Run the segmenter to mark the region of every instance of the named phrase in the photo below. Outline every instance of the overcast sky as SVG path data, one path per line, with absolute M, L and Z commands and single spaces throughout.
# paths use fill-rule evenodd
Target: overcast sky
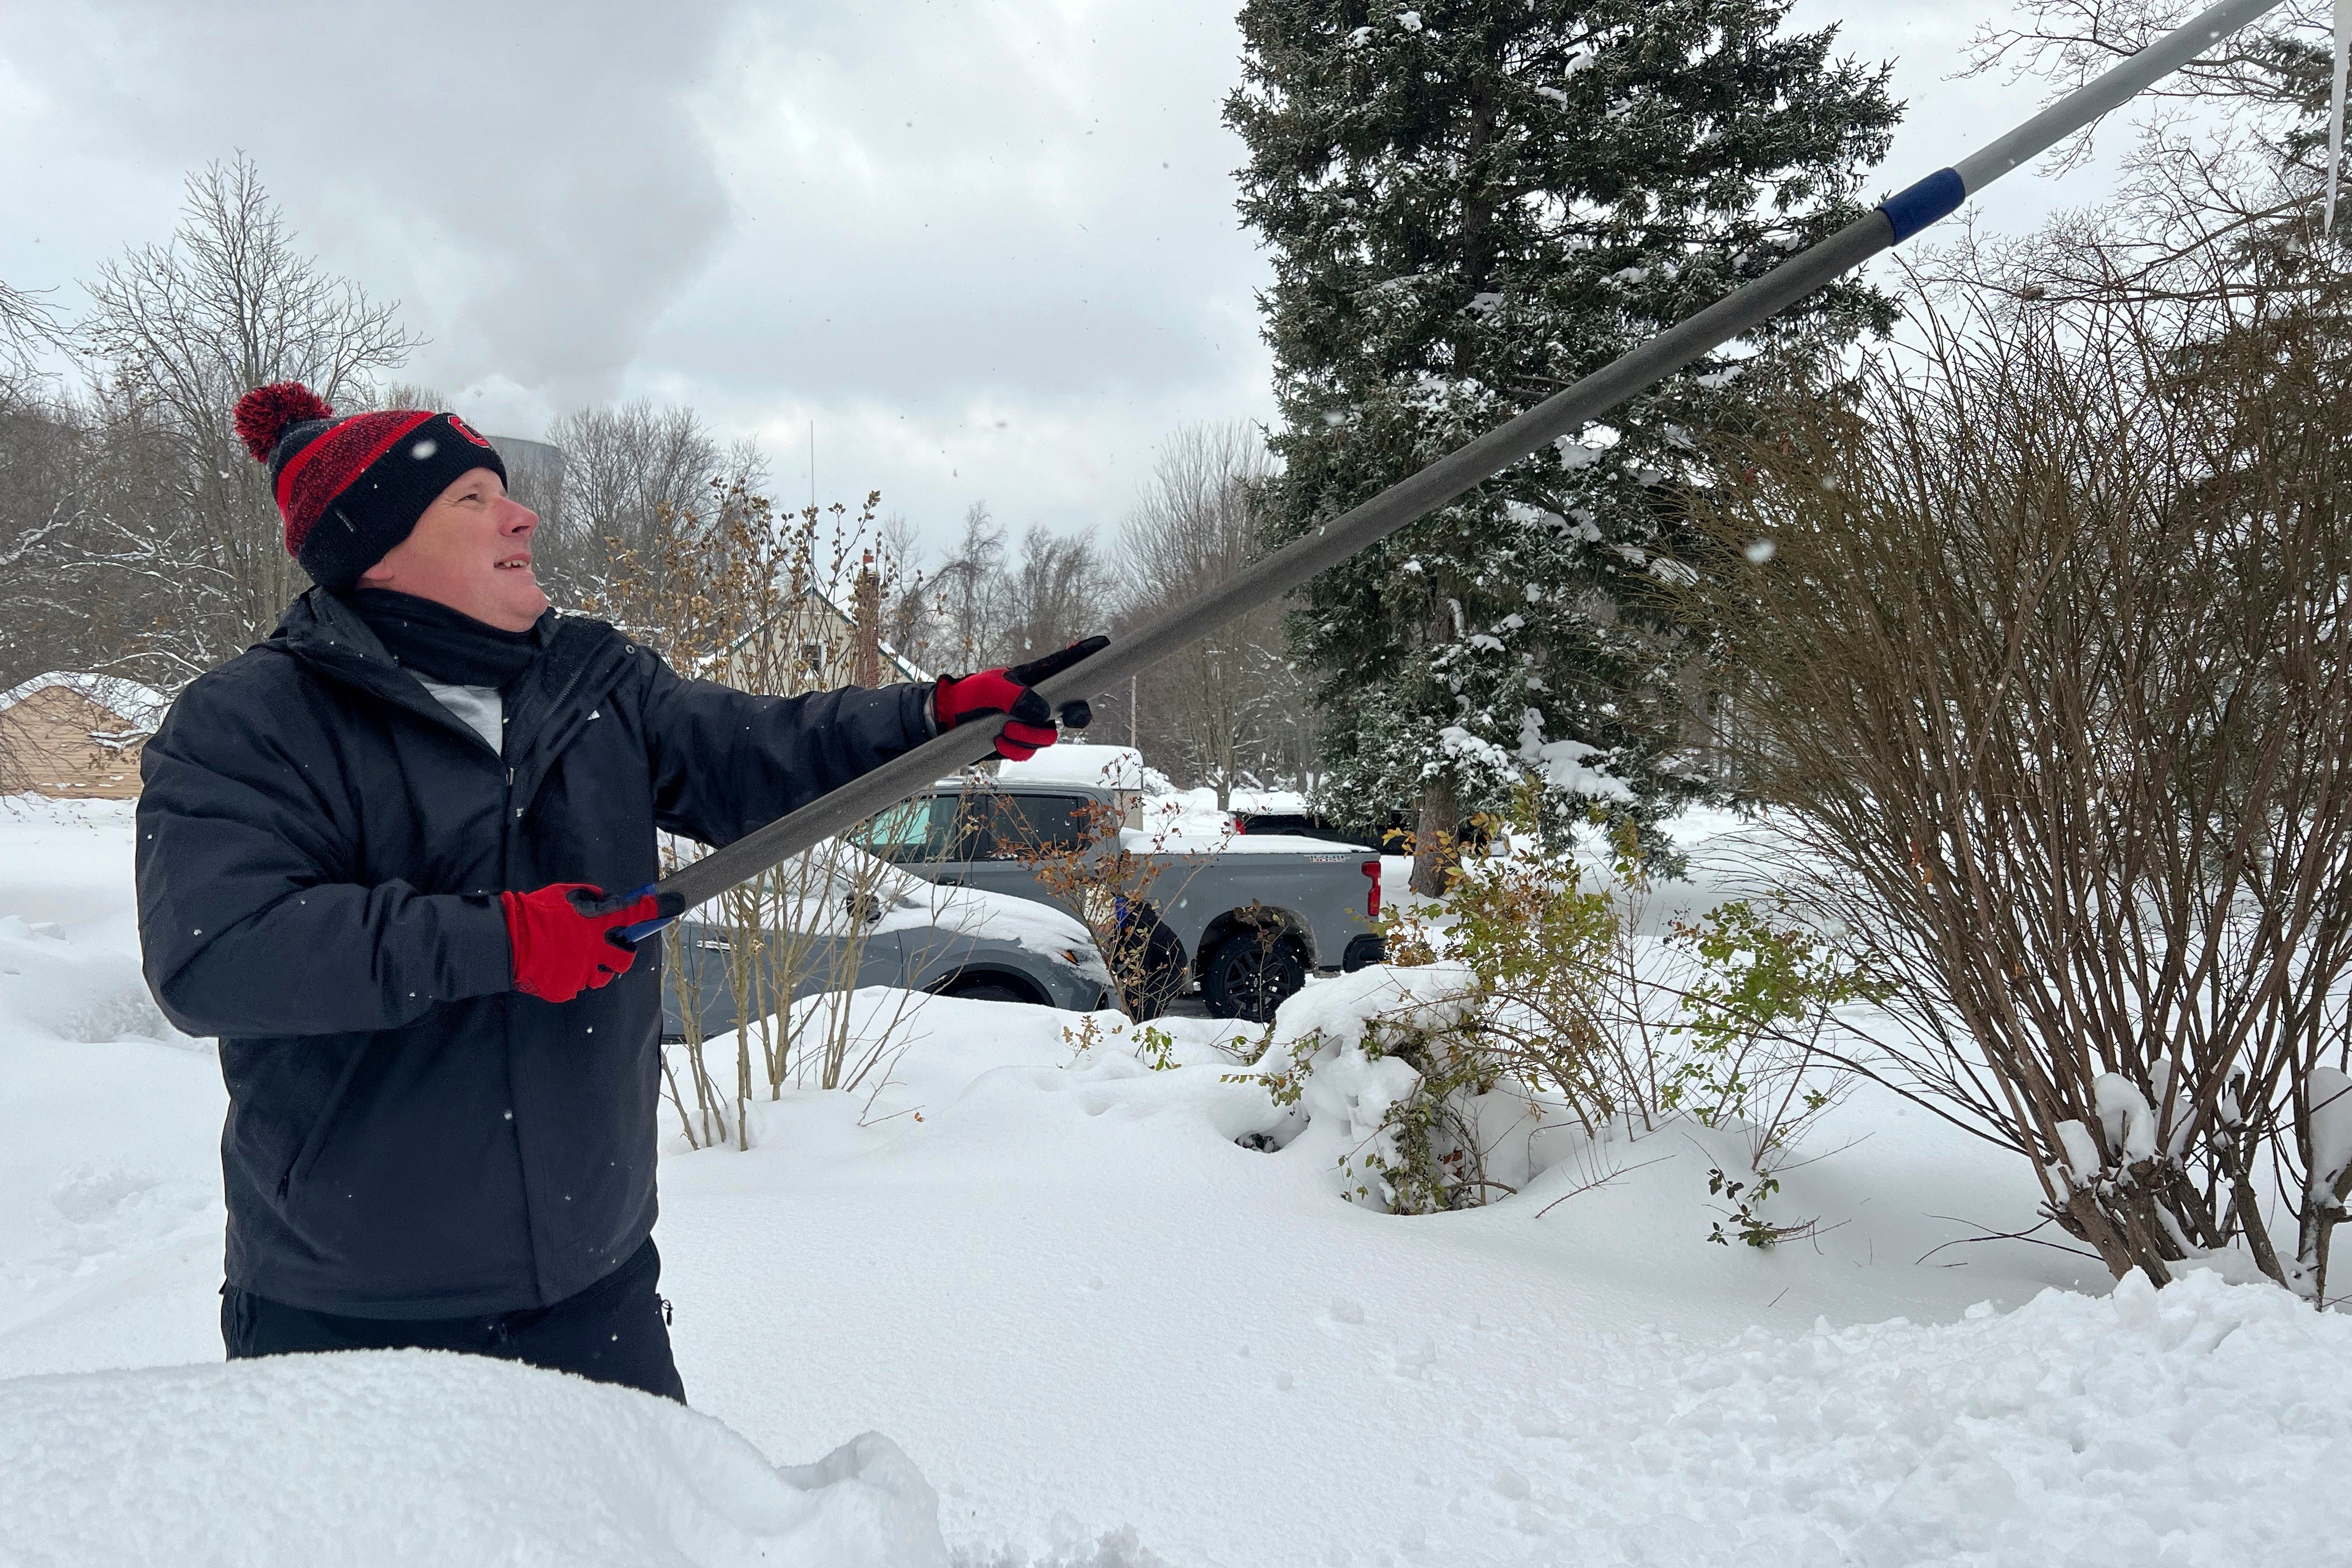
M 1181 423 L 1271 412 L 1253 296 L 1267 269 L 1233 214 L 1231 173 L 1244 156 L 1218 113 L 1238 74 L 1230 3 L 688 0 L 335 7 L 247 0 L 77 0 L 0 7 L 0 278 L 76 308 L 92 264 L 174 226 L 185 170 L 244 149 L 309 246 L 432 339 L 402 374 L 441 389 L 488 430 L 533 437 L 568 408 L 640 394 L 692 405 L 723 435 L 761 440 L 780 494 L 805 497 L 810 422 L 821 498 L 854 500 L 875 487 L 940 542 L 975 498 L 1014 524 L 1116 526 L 1166 432 Z M 1845 50 L 1889 61 L 1909 113 L 1877 184 L 1882 194 L 1946 163 L 2037 107 L 2036 84 L 1949 79 L 1976 26 L 2007 7 L 1973 0 L 1800 1 L 1800 26 L 1843 19 Z M 2022 172 L 1989 195 L 1979 221 L 2012 229 L 2103 189 L 2097 165 L 2055 182 Z

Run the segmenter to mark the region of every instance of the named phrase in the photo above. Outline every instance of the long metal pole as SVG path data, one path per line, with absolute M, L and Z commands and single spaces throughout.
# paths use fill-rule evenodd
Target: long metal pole
M 2224 0 L 1956 164 L 1929 175 L 1819 243 L 1513 419 L 1449 454 L 1257 563 L 1247 575 L 1210 589 L 1155 623 L 1043 683 L 1038 689 L 1053 704 L 1103 692 L 1247 612 L 1281 598 L 1316 575 L 1465 492 L 1555 440 L 1575 434 L 1633 396 L 1952 212 L 1970 195 L 2084 127 L 2282 2 L 2278 0 Z M 679 894 L 689 908 L 992 753 L 993 726 L 975 722 L 946 732 L 662 879 L 656 890 Z M 633 941 L 667 921 L 627 928 Z

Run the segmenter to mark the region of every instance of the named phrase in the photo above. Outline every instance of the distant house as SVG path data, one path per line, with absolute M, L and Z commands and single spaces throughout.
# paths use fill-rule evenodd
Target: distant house
M 746 630 L 724 651 L 719 679 L 742 689 L 786 694 L 855 685 L 869 687 L 898 682 L 924 682 L 932 679 L 878 637 L 878 606 L 868 604 L 876 590 L 853 584 L 853 605 L 845 607 L 814 586 L 806 588 L 774 616 Z
M 144 742 L 161 721 L 170 700 L 150 688 L 119 678 L 79 672 L 50 672 L 0 693 L 0 793 L 35 793 L 53 795 L 130 799 L 140 792 L 139 756 Z

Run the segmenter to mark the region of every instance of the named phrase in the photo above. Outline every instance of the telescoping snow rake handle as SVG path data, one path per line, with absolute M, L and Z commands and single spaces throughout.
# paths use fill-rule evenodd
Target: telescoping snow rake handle
M 1420 470 L 1259 563 L 1246 575 L 1206 591 L 1149 626 L 1041 683 L 1038 691 L 1053 705 L 1107 690 L 1251 610 L 1276 600 L 1323 572 L 1563 437 L 1570 436 L 1639 393 L 1956 210 L 1968 196 L 2090 123 L 2282 2 L 2278 0 L 2223 0 L 1978 152 L 1921 180 L 1828 237 L 1526 412 Z M 649 890 L 680 895 L 688 909 L 992 754 L 994 726 L 974 722 L 946 732 L 663 879 Z M 668 925 L 667 918 L 624 928 L 620 934 L 634 943 Z

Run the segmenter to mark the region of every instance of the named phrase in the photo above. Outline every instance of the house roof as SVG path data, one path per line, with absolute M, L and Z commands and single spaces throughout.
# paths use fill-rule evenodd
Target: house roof
M 5 710 L 43 690 L 58 688 L 68 689 L 123 720 L 128 728 L 150 732 L 159 725 L 172 700 L 152 689 L 121 677 L 86 672 L 51 671 L 0 692 L 0 710 Z
M 803 587 L 800 601 L 803 606 L 813 605 L 828 613 L 846 627 L 855 628 L 855 616 L 820 587 L 812 584 Z M 880 655 L 886 665 L 897 670 L 903 679 L 915 682 L 928 681 L 932 678 L 898 652 L 887 640 L 877 637 Z M 740 650 L 756 636 L 758 627 L 748 628 L 728 646 L 727 652 L 730 655 Z

